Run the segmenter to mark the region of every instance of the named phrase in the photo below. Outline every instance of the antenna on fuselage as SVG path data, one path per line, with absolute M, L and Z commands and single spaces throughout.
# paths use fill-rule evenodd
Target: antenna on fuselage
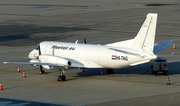
M 39 55 L 40 57 L 41 53 L 40 44 L 37 45 L 38 49 Z
M 79 43 L 78 42 L 78 40 L 76 40 L 75 44 Z

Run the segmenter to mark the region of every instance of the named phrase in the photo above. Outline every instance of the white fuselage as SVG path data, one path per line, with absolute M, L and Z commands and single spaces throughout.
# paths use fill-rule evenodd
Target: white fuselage
M 86 44 L 74 43 L 55 42 L 47 41 L 45 41 L 40 43 L 41 52 L 42 56 L 44 54 L 55 56 L 58 56 L 65 59 L 71 59 L 72 61 L 76 61 L 76 60 L 83 63 L 84 64 L 86 68 L 122 68 L 130 66 L 130 64 L 141 62 L 147 60 L 147 58 L 142 58 L 138 56 L 130 55 L 123 53 L 111 50 L 109 46 L 101 45 Z M 33 50 L 29 55 L 29 58 L 36 58 L 35 56 L 35 52 L 37 56 L 37 50 Z
M 30 60 L 31 58 L 30 64 L 41 65 L 44 67 L 49 67 L 48 69 L 52 66 L 56 66 L 68 68 L 69 67 L 75 67 L 82 68 L 80 67 L 89 68 L 121 68 L 145 63 L 156 58 L 157 57 L 153 52 L 154 45 L 155 35 L 157 20 L 157 13 L 148 13 L 145 20 L 139 31 L 135 37 L 134 39 L 127 40 L 113 43 L 105 45 L 82 44 L 75 42 L 77 43 L 69 43 L 59 42 L 45 41 L 40 43 L 37 47 L 40 49 L 34 49 L 29 55 Z
M 160 44 L 154 46 L 156 31 L 157 22 L 157 18 L 158 14 L 156 13 L 150 13 L 148 14 L 147 14 L 146 18 L 136 36 L 132 39 L 125 40 L 107 44 L 105 45 L 86 44 L 78 43 L 77 41 L 74 43 L 59 42 L 51 41 L 44 41 L 38 44 L 36 48 L 29 53 L 29 56 L 30 62 L 2 62 L 5 64 L 30 64 L 34 66 L 40 66 L 41 73 L 44 73 L 43 72 L 42 68 L 46 69 L 57 68 L 62 71 L 62 70 L 70 68 L 108 68 L 107 73 L 113 69 L 114 68 L 121 68 L 138 65 L 141 64 L 146 63 L 157 58 L 156 52 L 157 53 L 162 50 L 166 47 L 170 45 L 173 41 L 167 41 Z M 63 77 L 64 80 L 64 75 L 60 75 L 60 81 Z M 63 72 L 60 73 L 63 74 Z

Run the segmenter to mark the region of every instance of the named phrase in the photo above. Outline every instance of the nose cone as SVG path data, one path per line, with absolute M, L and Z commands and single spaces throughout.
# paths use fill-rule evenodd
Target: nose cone
M 33 53 L 33 51 L 31 51 L 28 56 L 29 59 L 33 59 L 34 58 Z
M 33 50 L 29 53 L 28 58 L 31 59 L 36 59 L 38 56 L 38 51 L 37 50 Z

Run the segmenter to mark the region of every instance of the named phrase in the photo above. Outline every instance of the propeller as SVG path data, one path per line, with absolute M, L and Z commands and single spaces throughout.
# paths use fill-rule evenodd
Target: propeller
M 38 44 L 37 47 L 38 47 L 39 55 L 41 55 L 40 44 Z
M 84 43 L 87 44 L 85 37 L 84 39 Z
M 40 44 L 37 45 L 38 49 L 39 55 L 40 57 L 41 53 Z M 44 72 L 42 65 L 40 65 L 40 70 L 42 75 Z

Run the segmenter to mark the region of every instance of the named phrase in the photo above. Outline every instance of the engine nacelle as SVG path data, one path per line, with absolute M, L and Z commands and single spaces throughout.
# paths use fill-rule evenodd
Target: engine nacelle
M 71 62 L 63 58 L 57 56 L 47 55 L 41 55 L 40 54 L 39 59 L 41 62 L 46 62 L 59 65 L 59 66 L 63 66 L 62 65 L 66 68 L 70 66 L 71 64 Z M 44 69 L 45 67 L 48 68 L 47 65 L 43 65 Z M 50 66 L 49 68 L 51 68 Z
M 39 62 L 39 60 L 30 60 L 31 63 L 35 63 Z M 37 67 L 37 65 L 36 64 L 32 64 L 32 66 Z
M 48 70 L 52 68 L 53 67 L 51 67 L 47 65 L 42 65 L 43 68 Z

